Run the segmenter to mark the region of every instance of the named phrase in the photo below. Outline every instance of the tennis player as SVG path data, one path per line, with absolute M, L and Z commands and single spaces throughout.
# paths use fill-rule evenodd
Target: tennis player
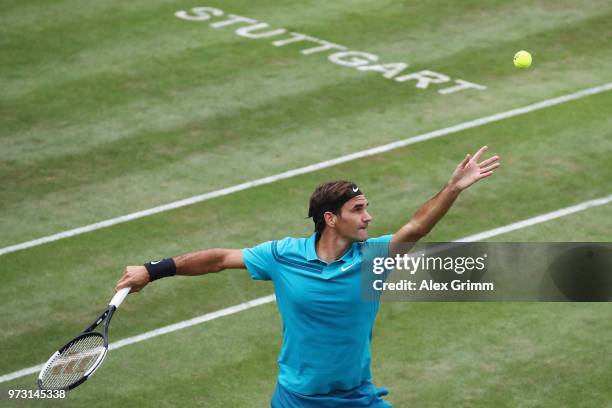
M 199 275 L 231 269 L 247 269 L 254 280 L 273 280 L 277 303 L 283 322 L 283 344 L 278 360 L 278 381 L 271 402 L 272 408 L 353 408 L 366 407 L 375 408 L 392 407 L 381 398 L 388 393 L 386 389 L 376 387 L 371 383 L 370 360 L 370 345 L 373 326 L 380 302 L 362 302 L 360 287 L 360 274 L 363 250 L 370 246 L 382 246 L 388 248 L 390 244 L 399 243 L 412 245 L 427 234 L 446 213 L 461 192 L 476 182 L 491 175 L 499 165 L 499 156 L 494 156 L 478 162 L 488 147 L 484 146 L 472 156 L 468 154 L 456 168 L 447 184 L 441 191 L 419 208 L 409 222 L 392 235 L 369 238 L 367 228 L 372 218 L 368 212 L 368 200 L 359 187 L 349 181 L 336 181 L 323 184 L 316 189 L 310 199 L 309 215 L 314 221 L 314 233 L 308 238 L 287 238 L 263 243 L 251 248 L 241 249 L 209 249 L 148 263 L 143 266 L 128 266 L 115 289 L 132 286 L 132 291 L 139 291 L 150 282 L 167 276 L 178 275 Z

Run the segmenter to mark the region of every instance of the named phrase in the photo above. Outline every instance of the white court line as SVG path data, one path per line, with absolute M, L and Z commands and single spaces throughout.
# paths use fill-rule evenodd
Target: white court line
M 612 195 L 609 196 L 584 202 L 576 205 L 538 216 L 504 226 L 463 238 L 457 241 L 466 242 L 471 242 L 482 241 L 492 237 L 500 235 L 534 225 L 589 209 L 590 208 L 601 206 L 612 202 Z
M 125 346 L 186 328 L 221 317 L 237 313 L 257 306 L 275 301 L 275 295 L 274 294 L 255 299 L 236 305 L 212 312 L 187 320 L 166 326 L 138 335 L 126 338 L 109 344 L 109 350 L 117 349 Z M 0 383 L 10 381 L 21 377 L 40 372 L 44 364 L 31 367 L 0 376 Z
M 112 350 L 143 341 L 165 334 L 180 330 L 205 322 L 240 312 L 261 305 L 275 301 L 275 295 L 274 294 L 259 298 L 183 321 L 111 343 L 108 348 Z M 590 208 L 601 206 L 612 202 L 612 194 L 606 197 L 588 201 L 572 206 L 537 216 L 504 226 L 461 238 L 454 242 L 472 242 L 489 238 L 565 216 L 586 210 Z M 43 366 L 42 364 L 31 367 L 0 376 L 0 383 L 5 382 L 39 372 Z
M 546 100 L 519 108 L 484 117 L 387 144 L 353 153 L 299 168 L 214 191 L 194 196 L 167 204 L 128 214 L 36 239 L 5 247 L 0 249 L 0 256 L 6 254 L 89 232 L 159 213 L 201 202 L 258 186 L 272 183 L 281 180 L 316 171 L 350 161 L 375 155 L 403 147 L 494 122 L 586 97 L 592 95 L 612 90 L 612 82 L 598 86 Z

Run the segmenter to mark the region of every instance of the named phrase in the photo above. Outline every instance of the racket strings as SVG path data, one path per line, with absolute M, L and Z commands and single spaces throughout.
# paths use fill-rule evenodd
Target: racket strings
M 62 389 L 67 387 L 84 377 L 87 372 L 97 363 L 98 359 L 106 353 L 106 349 L 103 337 L 96 334 L 92 334 L 78 339 L 71 344 L 54 358 L 47 366 L 41 377 L 42 387 L 46 389 Z

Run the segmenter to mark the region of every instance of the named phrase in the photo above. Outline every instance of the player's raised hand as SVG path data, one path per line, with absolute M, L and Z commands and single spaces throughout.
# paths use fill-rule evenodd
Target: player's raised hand
M 130 266 L 126 267 L 122 277 L 117 283 L 115 290 L 117 291 L 123 288 L 128 287 L 132 288 L 130 292 L 131 293 L 140 291 L 145 286 L 149 283 L 149 274 L 147 270 L 142 264 L 138 266 Z
M 468 154 L 456 168 L 453 173 L 449 182 L 450 185 L 460 190 L 464 190 L 476 182 L 482 179 L 493 175 L 494 170 L 500 166 L 499 156 L 495 155 L 481 162 L 479 162 L 482 155 L 488 150 L 488 146 L 482 146 L 473 156 Z

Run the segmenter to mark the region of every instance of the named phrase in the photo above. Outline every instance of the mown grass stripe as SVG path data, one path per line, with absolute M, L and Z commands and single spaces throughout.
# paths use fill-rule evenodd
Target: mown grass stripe
M 320 170 L 326 168 L 358 159 L 376 155 L 417 143 L 444 136 L 539 110 L 600 93 L 612 90 L 612 82 L 538 102 L 533 104 L 480 118 L 394 142 L 342 156 L 310 165 L 254 180 L 218 190 L 194 196 L 159 206 L 139 211 L 80 227 L 6 247 L 0 249 L 0 256 L 6 254 L 71 237 L 156 214 L 187 206 L 248 189 Z

